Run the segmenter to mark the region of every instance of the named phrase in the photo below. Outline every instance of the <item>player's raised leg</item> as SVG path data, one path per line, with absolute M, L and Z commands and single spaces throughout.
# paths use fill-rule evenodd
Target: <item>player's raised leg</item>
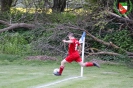
M 80 62 L 78 62 L 80 66 L 81 65 L 83 67 L 88 67 L 95 66 L 99 68 L 100 68 L 100 65 L 98 63 L 94 62 L 87 62 L 83 63 L 82 61 Z

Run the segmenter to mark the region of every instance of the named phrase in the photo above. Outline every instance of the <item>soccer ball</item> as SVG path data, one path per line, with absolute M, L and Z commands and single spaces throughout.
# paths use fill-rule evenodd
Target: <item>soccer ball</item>
M 58 74 L 59 70 L 58 68 L 57 68 L 53 70 L 53 74 L 56 75 Z

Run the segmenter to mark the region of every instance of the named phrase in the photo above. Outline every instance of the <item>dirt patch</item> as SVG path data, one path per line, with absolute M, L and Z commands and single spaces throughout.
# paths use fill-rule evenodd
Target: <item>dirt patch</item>
M 56 61 L 57 59 L 57 58 L 49 56 L 43 55 L 39 55 L 41 56 L 29 56 L 24 59 L 31 60 L 52 60 Z

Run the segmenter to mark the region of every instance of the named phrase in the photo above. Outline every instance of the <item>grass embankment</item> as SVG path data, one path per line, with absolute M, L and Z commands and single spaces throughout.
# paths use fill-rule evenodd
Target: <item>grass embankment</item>
M 65 69 L 62 76 L 54 76 L 53 74 L 53 70 L 54 68 L 58 68 L 60 64 L 60 61 L 35 61 L 19 60 L 15 59 L 15 60 L 11 62 L 6 60 L 4 63 L 7 63 L 8 61 L 8 64 L 1 64 L 0 67 L 0 88 L 29 88 L 39 86 L 37 85 L 42 85 L 54 82 L 71 77 L 80 75 L 80 67 L 77 63 L 67 64 L 66 65 Z M 76 79 L 68 80 L 68 81 L 53 85 L 54 86 L 50 86 L 47 88 L 133 88 L 133 82 L 132 84 L 133 76 L 133 69 L 127 68 L 126 66 L 122 65 L 121 65 L 102 64 L 101 63 L 101 68 L 92 67 L 88 68 L 84 68 L 84 77 Z M 5 61 L 1 59 L 1 63 L 3 61 Z M 10 63 L 15 63 L 13 64 Z

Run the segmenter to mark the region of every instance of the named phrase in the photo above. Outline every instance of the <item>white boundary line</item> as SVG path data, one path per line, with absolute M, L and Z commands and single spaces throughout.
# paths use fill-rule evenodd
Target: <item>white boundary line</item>
M 82 76 L 78 76 L 76 77 L 72 77 L 58 81 L 47 84 L 42 85 L 34 87 L 30 87 L 33 88 L 43 88 L 48 87 L 52 85 L 53 85 L 66 81 L 73 79 L 80 78 Z

